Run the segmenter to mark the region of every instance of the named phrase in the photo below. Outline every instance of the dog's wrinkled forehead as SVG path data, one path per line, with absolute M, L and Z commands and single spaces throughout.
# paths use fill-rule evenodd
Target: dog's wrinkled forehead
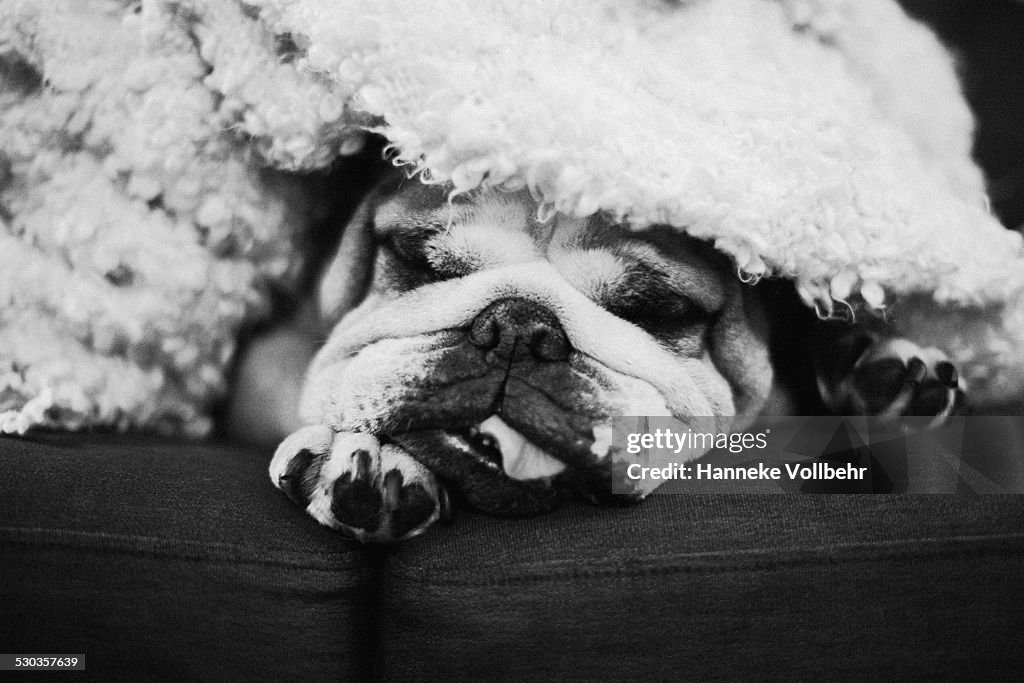
M 550 261 L 571 284 L 594 301 L 605 304 L 621 301 L 625 293 L 640 292 L 655 296 L 684 295 L 706 312 L 718 311 L 725 302 L 724 277 L 729 274 L 728 260 L 707 244 L 684 236 L 672 228 L 651 228 L 636 232 L 599 214 L 585 218 L 558 215 L 546 222 L 537 219 L 537 206 L 527 192 L 483 191 L 451 197 L 447 187 L 407 183 L 378 205 L 374 222 L 379 241 L 406 266 L 417 266 L 439 279 L 448 279 L 506 265 L 542 260 Z

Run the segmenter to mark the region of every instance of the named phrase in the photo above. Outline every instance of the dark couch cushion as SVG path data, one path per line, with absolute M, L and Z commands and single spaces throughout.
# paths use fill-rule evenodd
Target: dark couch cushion
M 1019 636 L 1024 626 L 1024 497 L 658 495 L 635 509 L 605 509 L 573 504 L 543 518 L 509 521 L 462 512 L 452 526 L 441 527 L 384 555 L 347 543 L 302 515 L 266 479 L 266 453 L 137 437 L 47 435 L 28 440 L 0 439 L 0 649 L 7 652 L 86 653 L 89 677 L 100 680 L 347 680 L 375 673 L 393 679 L 497 677 L 516 678 L 726 678 L 771 675 L 806 678 L 844 673 L 853 678 L 1017 672 L 1024 662 Z
M 9 653 L 85 653 L 88 677 L 98 680 L 343 680 L 364 674 L 372 638 L 373 565 L 361 548 L 318 526 L 271 486 L 266 471 L 269 455 L 240 448 L 170 442 L 152 438 L 44 434 L 27 440 L 0 437 L 0 650 Z
M 657 495 L 634 509 L 602 509 L 573 504 L 542 520 L 505 521 L 464 513 L 456 524 L 410 542 L 389 555 L 382 590 L 382 631 L 379 670 L 388 679 L 417 680 L 493 677 L 509 679 L 711 680 L 720 679 L 919 678 L 1018 672 L 1024 667 L 1024 497 Z

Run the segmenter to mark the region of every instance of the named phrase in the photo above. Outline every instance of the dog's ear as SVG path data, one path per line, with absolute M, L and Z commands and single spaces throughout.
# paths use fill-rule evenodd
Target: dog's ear
M 318 305 L 321 321 L 332 325 L 362 300 L 368 290 L 373 274 L 376 246 L 374 231 L 374 217 L 379 197 L 377 192 L 371 191 L 363 200 L 352 215 L 344 228 L 336 251 L 330 259 L 320 279 L 318 290 Z
M 383 173 L 352 214 L 343 230 L 335 253 L 329 258 L 320 278 L 318 290 L 318 305 L 322 322 L 332 324 L 360 303 L 368 293 L 374 274 L 375 258 L 378 246 L 377 223 L 381 209 L 385 212 L 385 222 L 394 221 L 396 216 L 415 216 L 422 215 L 447 203 L 448 191 L 445 187 L 424 184 L 407 176 L 398 169 L 392 169 Z
M 710 353 L 713 361 L 720 374 L 729 382 L 734 398 L 737 418 L 755 418 L 769 396 L 773 379 L 773 369 L 770 356 L 768 338 L 768 328 L 762 299 L 754 287 L 734 281 L 728 283 L 727 303 L 720 313 L 710 332 Z
M 369 289 L 373 275 L 377 243 L 375 228 L 376 215 L 379 207 L 398 192 L 407 178 L 397 169 L 389 169 L 382 172 L 375 172 L 375 180 L 345 224 L 336 251 L 327 261 L 327 265 L 320 277 L 317 298 L 321 321 L 331 326 L 363 300 Z

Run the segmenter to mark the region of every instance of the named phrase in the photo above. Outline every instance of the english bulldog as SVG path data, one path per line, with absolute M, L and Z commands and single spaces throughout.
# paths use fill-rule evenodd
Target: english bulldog
M 568 494 L 615 505 L 636 498 L 611 494 L 611 459 L 599 431 L 616 415 L 716 416 L 722 429 L 742 429 L 769 405 L 775 378 L 768 320 L 772 313 L 761 288 L 742 283 L 728 258 L 708 244 L 664 226 L 635 231 L 602 214 L 584 218 L 556 215 L 542 221 L 530 193 L 484 190 L 454 196 L 450 187 L 397 177 L 372 190 L 352 218 L 319 284 L 319 314 L 331 330 L 306 372 L 298 398 L 300 420 L 278 446 L 270 466 L 271 482 L 322 524 L 364 542 L 399 541 L 419 534 L 450 512 L 449 486 L 476 508 L 500 515 L 536 514 L 553 508 Z M 855 326 L 824 325 L 804 358 L 816 357 L 818 387 L 826 406 L 841 414 L 928 414 L 942 420 L 962 403 L 956 371 L 941 353 Z M 281 358 L 270 355 L 280 375 Z M 257 363 L 255 372 L 276 372 Z

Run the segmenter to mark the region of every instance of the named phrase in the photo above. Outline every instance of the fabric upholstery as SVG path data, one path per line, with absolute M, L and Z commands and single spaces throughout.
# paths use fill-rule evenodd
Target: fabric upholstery
M 451 527 L 409 543 L 388 558 L 382 589 L 380 671 L 389 680 L 414 680 L 482 678 L 560 680 L 740 680 L 889 679 L 1019 672 L 1024 664 L 1024 590 L 1019 579 L 1024 568 L 1024 501 L 1021 497 L 660 495 L 631 510 L 568 507 L 542 520 L 509 521 L 466 515 Z
M 370 650 L 373 585 L 372 557 L 302 515 L 271 485 L 265 472 L 270 455 L 233 447 L 185 444 L 140 437 L 46 435 L 27 440 L 0 438 L 0 648 L 5 652 L 83 652 L 89 677 L 98 680 L 349 680 L 362 674 L 360 655 Z
M 885 678 L 1017 673 L 1024 664 L 1024 588 L 1024 498 L 1017 496 L 657 495 L 638 507 L 615 509 L 573 503 L 546 517 L 507 521 L 459 510 L 454 523 L 391 550 L 359 547 L 316 525 L 273 489 L 266 477 L 267 454 L 236 447 L 95 434 L 0 440 L 0 649 L 9 653 L 84 653 L 90 680 L 297 680 L 568 679 Z

